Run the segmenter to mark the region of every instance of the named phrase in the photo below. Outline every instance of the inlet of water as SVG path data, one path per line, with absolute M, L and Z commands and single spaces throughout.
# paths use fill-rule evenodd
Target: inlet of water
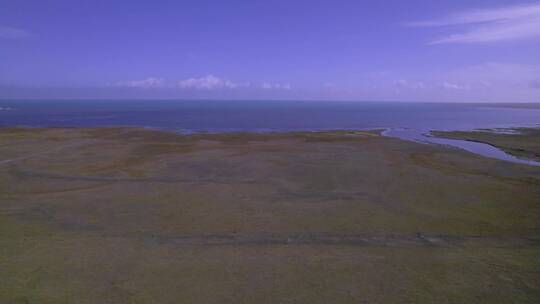
M 435 144 L 460 148 L 469 152 L 481 155 L 485 157 L 491 158 L 522 164 L 540 167 L 540 162 L 519 158 L 509 154 L 498 148 L 488 144 L 464 140 L 450 139 L 437 137 L 430 135 L 428 131 L 422 131 L 410 129 L 388 129 L 382 133 L 386 136 L 399 138 L 405 140 L 429 144 Z

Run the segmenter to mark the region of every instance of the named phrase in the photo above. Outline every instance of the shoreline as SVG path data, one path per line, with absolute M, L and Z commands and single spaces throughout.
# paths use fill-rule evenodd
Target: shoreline
M 540 162 L 540 144 L 534 144 L 540 141 L 540 127 L 533 128 L 515 127 L 514 128 L 490 129 L 477 129 L 469 131 L 432 131 L 431 134 L 438 137 L 450 139 L 464 140 L 465 141 L 479 143 L 492 146 L 508 154 L 520 159 Z
M 218 131 L 212 132 L 204 131 L 184 132 L 163 128 L 131 126 L 113 126 L 85 127 L 76 126 L 70 127 L 61 127 L 53 126 L 45 127 L 23 126 L 0 126 L 0 130 L 26 130 L 42 130 L 53 129 L 60 130 L 64 129 L 69 130 L 83 130 L 108 131 L 121 130 L 125 132 L 138 132 L 145 131 L 154 132 L 190 138 L 197 138 L 206 136 L 213 137 L 255 137 L 259 136 L 284 137 L 307 135 L 348 136 L 373 136 L 391 138 L 395 138 L 400 140 L 422 144 L 442 146 L 446 148 L 452 148 L 468 152 L 485 157 L 522 164 L 534 166 L 540 166 L 540 157 L 530 158 L 515 154 L 512 149 L 505 149 L 495 144 L 485 141 L 469 139 L 465 135 L 460 137 L 451 134 L 474 134 L 481 131 L 486 132 L 501 132 L 501 130 L 540 130 L 536 127 L 516 127 L 447 131 L 431 130 L 427 132 L 419 132 L 414 137 L 400 135 L 399 130 L 388 128 L 340 129 L 299 130 L 281 131 L 277 130 L 261 131 L 254 130 L 250 131 Z M 474 146 L 474 148 L 464 143 L 473 143 L 484 146 Z M 392 132 L 398 132 L 397 134 L 388 134 Z M 520 134 L 505 134 L 518 136 Z M 412 129 L 404 129 L 404 131 L 409 131 Z M 487 150 L 488 147 L 492 148 L 491 151 Z M 1 164 L 6 161 L 0 161 Z

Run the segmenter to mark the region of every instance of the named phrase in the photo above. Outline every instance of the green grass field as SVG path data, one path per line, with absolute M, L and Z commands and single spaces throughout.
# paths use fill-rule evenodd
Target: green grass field
M 336 131 L 332 132 L 264 134 L 207 134 L 184 136 L 166 132 L 129 128 L 65 129 L 0 128 L 0 303 L 391 303 L 538 303 L 540 299 L 540 168 L 488 159 L 462 151 L 379 136 L 377 132 Z

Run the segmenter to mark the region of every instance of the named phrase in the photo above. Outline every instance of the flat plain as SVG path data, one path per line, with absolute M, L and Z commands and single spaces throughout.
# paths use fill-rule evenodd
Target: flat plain
M 0 128 L 0 303 L 538 303 L 540 299 L 540 168 L 500 161 L 441 146 L 426 145 L 380 136 L 378 131 L 348 131 L 262 134 L 250 133 L 181 135 L 160 131 L 131 128 Z M 538 143 L 540 134 L 530 133 Z

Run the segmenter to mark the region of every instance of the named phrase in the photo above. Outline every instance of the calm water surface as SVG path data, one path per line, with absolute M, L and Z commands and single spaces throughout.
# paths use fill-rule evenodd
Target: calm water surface
M 58 126 L 81 127 L 112 126 L 133 126 L 166 129 L 185 133 L 202 132 L 224 132 L 247 131 L 263 132 L 280 131 L 306 131 L 340 129 L 362 129 L 387 128 L 386 135 L 411 140 L 456 146 L 484 156 L 536 165 L 537 163 L 518 159 L 488 145 L 463 141 L 426 137 L 425 134 L 431 130 L 469 130 L 477 128 L 491 128 L 521 126 L 540 126 L 540 109 L 501 108 L 483 104 L 455 104 L 433 103 L 305 101 L 200 101 L 128 100 L 117 101 L 93 100 L 78 101 L 64 100 L 37 100 L 27 101 L 1 100 L 0 105 L 0 126 L 28 126 L 37 127 Z

